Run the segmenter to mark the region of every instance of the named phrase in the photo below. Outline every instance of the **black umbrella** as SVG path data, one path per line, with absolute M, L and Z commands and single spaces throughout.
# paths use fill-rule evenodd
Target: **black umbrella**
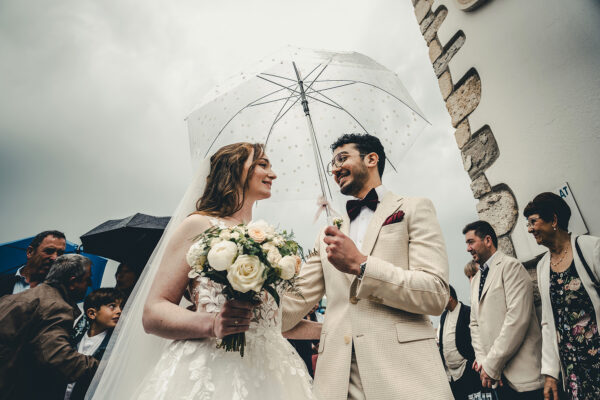
M 158 217 L 137 213 L 134 215 L 120 220 L 108 220 L 80 237 L 85 252 L 100 255 L 121 262 L 132 264 L 136 266 L 144 266 L 162 235 L 171 217 Z

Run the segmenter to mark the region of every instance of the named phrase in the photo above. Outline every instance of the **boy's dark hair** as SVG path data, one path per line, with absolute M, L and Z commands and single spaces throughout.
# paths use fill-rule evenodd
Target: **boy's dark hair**
M 39 233 L 34 237 L 29 245 L 34 250 L 36 250 L 42 242 L 47 236 L 53 236 L 60 239 L 66 239 L 65 235 L 61 232 L 56 230 L 48 230 Z
M 458 301 L 457 295 L 455 290 L 451 284 L 449 287 L 450 295 L 450 297 Z
M 489 223 L 485 221 L 480 220 L 467 224 L 461 233 L 465 234 L 470 231 L 474 231 L 474 232 L 479 238 L 483 240 L 488 235 L 491 237 L 494 247 L 498 248 L 498 240 L 495 232 L 493 228 Z
M 338 138 L 331 146 L 331 150 L 333 151 L 337 148 L 347 144 L 355 144 L 358 151 L 362 154 L 368 154 L 373 152 L 377 154 L 379 158 L 378 165 L 378 170 L 380 177 L 382 176 L 384 171 L 386 158 L 384 149 L 379 139 L 373 135 L 365 134 L 349 133 L 351 134 L 345 134 Z
M 556 194 L 551 192 L 545 192 L 539 194 L 530 202 L 526 206 L 523 213 L 526 218 L 534 214 L 539 214 L 540 218 L 546 222 L 552 222 L 555 214 L 557 217 L 557 224 L 559 228 L 565 231 L 568 231 L 568 225 L 571 215 L 571 211 L 569 206 L 563 198 Z
M 85 314 L 87 318 L 87 310 L 91 308 L 99 310 L 101 306 L 109 304 L 123 299 L 123 295 L 118 289 L 112 288 L 100 288 L 93 291 L 85 298 L 83 308 Z

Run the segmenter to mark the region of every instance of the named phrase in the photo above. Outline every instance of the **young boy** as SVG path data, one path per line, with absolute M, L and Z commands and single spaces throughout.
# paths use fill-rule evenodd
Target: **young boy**
M 92 292 L 85 298 L 83 307 L 85 318 L 76 326 L 74 334 L 72 338 L 72 345 L 76 348 L 78 352 L 87 355 L 91 355 L 100 361 L 110 339 L 111 334 L 119 319 L 121 314 L 121 304 L 123 296 L 121 292 L 114 288 L 101 288 Z M 88 385 L 80 383 L 70 383 L 67 388 L 64 400 L 70 400 L 83 399 Z

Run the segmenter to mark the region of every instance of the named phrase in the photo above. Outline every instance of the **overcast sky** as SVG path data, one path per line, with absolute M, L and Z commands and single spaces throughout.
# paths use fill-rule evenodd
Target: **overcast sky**
M 448 247 L 452 282 L 462 299 L 468 301 L 468 283 L 461 270 L 469 259 L 460 230 L 469 221 L 476 219 L 475 205 L 453 136 L 453 131 L 428 56 L 428 50 L 418 28 L 410 0 L 334 1 L 208 1 L 56 0 L 52 1 L 4 0 L 0 2 L 0 130 L 1 242 L 19 239 L 46 229 L 64 230 L 69 240 L 80 244 L 79 236 L 108 219 L 122 218 L 137 212 L 163 216 L 172 214 L 191 177 L 190 155 L 185 117 L 211 87 L 244 67 L 286 45 L 340 51 L 360 51 L 397 73 L 432 125 L 424 130 L 401 165 L 393 186 L 402 195 L 425 196 L 434 200 Z

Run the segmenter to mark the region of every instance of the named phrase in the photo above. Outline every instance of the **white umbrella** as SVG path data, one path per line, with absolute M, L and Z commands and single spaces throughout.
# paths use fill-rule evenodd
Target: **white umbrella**
M 356 52 L 332 52 L 288 47 L 263 59 L 254 66 L 214 88 L 187 118 L 192 156 L 195 165 L 224 145 L 242 141 L 265 143 L 267 152 L 280 178 L 273 187 L 272 201 L 283 201 L 303 199 L 315 199 L 321 195 L 334 201 L 340 198 L 332 178 L 325 173 L 331 155 L 330 144 L 344 133 L 368 133 L 379 137 L 386 150 L 386 156 L 392 169 L 406 153 L 427 122 L 397 75 L 368 57 Z

